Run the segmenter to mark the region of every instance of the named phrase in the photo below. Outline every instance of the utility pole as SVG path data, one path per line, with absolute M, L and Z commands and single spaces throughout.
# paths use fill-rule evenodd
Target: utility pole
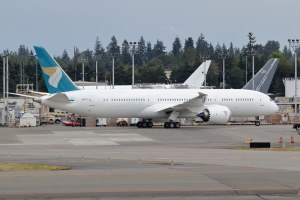
M 201 54 L 200 52 L 200 61 L 201 59 L 204 63 L 204 87 L 206 88 L 207 83 L 206 85 L 206 78 L 207 80 L 206 75 L 207 77 L 206 68 L 206 62 L 208 58 L 209 60 L 209 55 L 205 54 Z
M 223 84 L 223 89 L 225 89 L 225 84 L 226 86 L 225 81 L 225 60 L 228 56 L 228 51 L 224 46 L 221 51 L 220 56 L 222 58 L 223 62 L 223 82 L 222 86 Z
M 294 98 L 295 108 L 295 113 L 298 113 L 297 104 L 297 86 L 298 88 L 297 83 L 298 79 L 297 74 L 297 51 L 299 48 L 300 44 L 299 39 L 288 39 L 289 44 L 291 49 L 294 51 L 295 59 L 295 94 Z

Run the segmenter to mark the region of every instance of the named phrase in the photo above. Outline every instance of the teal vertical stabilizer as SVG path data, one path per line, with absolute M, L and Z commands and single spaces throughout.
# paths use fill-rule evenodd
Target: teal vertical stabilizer
M 48 54 L 47 50 L 42 47 L 34 46 L 35 51 L 38 58 L 39 63 L 41 67 L 42 71 L 46 84 L 49 93 L 53 94 L 54 93 L 66 92 L 70 91 L 79 90 L 79 89 L 65 72 L 49 53 Z

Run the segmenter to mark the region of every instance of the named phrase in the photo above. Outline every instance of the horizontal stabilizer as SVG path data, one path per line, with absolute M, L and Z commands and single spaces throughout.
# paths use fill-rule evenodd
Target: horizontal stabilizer
M 14 93 L 7 93 L 10 94 L 23 97 L 28 98 L 35 99 L 36 100 L 40 100 L 41 98 L 42 97 L 29 95 Z
M 56 94 L 55 94 L 51 96 L 48 98 L 47 99 L 47 100 L 59 102 L 64 103 L 68 103 L 70 102 L 69 99 L 66 94 L 62 93 L 58 93 Z

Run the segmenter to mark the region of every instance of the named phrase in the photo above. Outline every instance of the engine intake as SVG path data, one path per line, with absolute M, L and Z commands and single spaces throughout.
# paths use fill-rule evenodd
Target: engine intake
M 208 122 L 214 124 L 223 124 L 229 121 L 229 120 L 231 116 L 231 112 L 228 107 L 224 106 L 216 105 L 211 105 L 213 106 L 208 106 L 200 113 L 195 116 L 197 116 L 201 118 L 204 122 Z

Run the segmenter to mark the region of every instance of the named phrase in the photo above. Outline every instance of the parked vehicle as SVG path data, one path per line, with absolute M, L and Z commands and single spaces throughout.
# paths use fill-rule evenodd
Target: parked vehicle
M 63 121 L 63 124 L 66 126 L 81 126 L 80 118 L 79 118 L 75 121 L 73 120 Z
M 117 126 L 128 126 L 128 118 L 117 118 L 116 122 Z
M 96 120 L 96 124 L 97 128 L 99 126 L 107 126 L 107 119 L 105 118 L 97 118 Z
M 139 121 L 139 118 L 131 118 L 130 125 L 131 126 L 136 126 Z
M 56 123 L 54 124 L 58 124 L 63 120 L 59 117 L 56 117 L 51 115 L 47 115 L 42 117 L 42 121 L 40 122 L 45 123 L 52 124 Z

